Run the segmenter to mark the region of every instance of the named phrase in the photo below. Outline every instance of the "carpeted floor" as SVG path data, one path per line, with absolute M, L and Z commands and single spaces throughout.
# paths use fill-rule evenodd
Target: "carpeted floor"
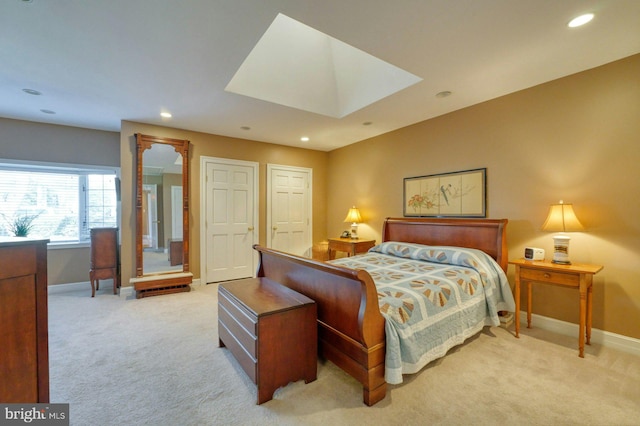
M 406 376 L 403 384 L 390 387 L 384 400 L 372 407 L 362 404 L 362 386 L 330 362 L 318 362 L 318 380 L 306 385 L 302 380 L 279 389 L 271 402 L 256 406 L 256 389 L 227 350 L 218 348 L 217 327 L 217 285 L 198 286 L 190 293 L 125 300 L 110 294 L 105 283 L 92 299 L 88 283 L 86 287 L 69 286 L 49 292 L 50 385 L 51 402 L 70 403 L 71 425 L 318 425 L 322 424 L 453 425 L 640 425 L 640 357 L 596 345 L 588 346 L 584 360 L 577 356 L 577 339 L 553 334 L 539 329 L 523 329 L 519 340 L 503 328 L 488 328 L 416 375 Z

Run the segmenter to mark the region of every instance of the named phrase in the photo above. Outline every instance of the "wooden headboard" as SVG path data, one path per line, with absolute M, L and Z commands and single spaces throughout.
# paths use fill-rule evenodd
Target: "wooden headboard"
M 400 241 L 420 244 L 454 246 L 479 249 L 491 255 L 506 273 L 508 265 L 508 255 L 506 237 L 506 231 L 507 219 L 460 219 L 426 218 L 387 218 L 383 224 L 382 238 L 383 242 L 390 241 Z

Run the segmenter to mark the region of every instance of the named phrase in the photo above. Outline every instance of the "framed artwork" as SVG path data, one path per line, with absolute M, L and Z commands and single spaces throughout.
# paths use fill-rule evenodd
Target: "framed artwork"
M 486 168 L 423 176 L 404 178 L 404 189 L 403 198 L 404 204 L 403 213 L 405 217 L 486 217 Z

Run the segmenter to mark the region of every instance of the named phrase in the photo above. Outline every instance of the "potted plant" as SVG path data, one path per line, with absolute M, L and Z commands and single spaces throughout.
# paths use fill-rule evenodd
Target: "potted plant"
M 5 218 L 9 226 L 9 231 L 17 237 L 24 237 L 28 236 L 34 225 L 33 223 L 35 219 L 39 216 L 39 214 L 29 215 L 25 214 L 20 216 L 15 216 L 13 220 L 10 221 Z

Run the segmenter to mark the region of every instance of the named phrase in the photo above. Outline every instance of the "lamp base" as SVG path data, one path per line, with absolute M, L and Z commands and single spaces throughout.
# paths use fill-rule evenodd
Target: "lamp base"
M 553 258 L 552 263 L 568 265 L 571 264 L 568 254 L 570 237 L 563 235 L 558 235 L 553 237 L 554 243 L 554 254 Z
M 358 239 L 357 228 L 357 224 L 353 223 L 351 226 L 351 236 L 350 234 L 351 239 Z

